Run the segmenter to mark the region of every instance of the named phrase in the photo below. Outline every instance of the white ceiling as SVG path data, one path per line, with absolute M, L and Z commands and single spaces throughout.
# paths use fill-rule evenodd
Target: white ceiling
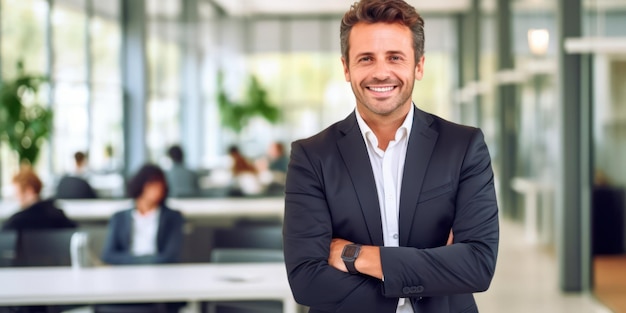
M 278 15 L 321 15 L 326 14 L 342 16 L 356 0 L 211 0 L 226 11 L 228 15 L 237 16 Z M 470 8 L 471 0 L 405 0 L 421 13 L 454 13 L 466 11 Z M 555 11 L 558 0 L 512 0 L 512 7 L 513 11 Z M 607 11 L 617 9 L 626 10 L 626 0 L 583 0 L 583 5 L 586 9 Z M 496 0 L 480 0 L 482 11 L 491 12 L 496 8 Z
M 311 15 L 324 14 L 343 15 L 356 0 L 317 0 L 313 1 L 309 0 L 212 0 L 217 4 L 223 8 L 229 15 L 238 16 L 271 15 Z M 414 6 L 420 13 L 448 13 L 464 11 L 468 9 L 470 4 L 470 0 L 408 0 L 407 2 Z

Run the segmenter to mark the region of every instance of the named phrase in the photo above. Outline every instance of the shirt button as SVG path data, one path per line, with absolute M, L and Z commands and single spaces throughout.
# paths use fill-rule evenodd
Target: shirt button
M 393 234 L 393 238 L 395 239 L 399 239 L 397 238 L 399 237 L 397 233 L 395 234 Z

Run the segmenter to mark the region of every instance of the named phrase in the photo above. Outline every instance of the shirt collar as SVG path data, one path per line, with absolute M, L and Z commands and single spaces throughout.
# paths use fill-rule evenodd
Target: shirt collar
M 378 141 L 375 135 L 371 129 L 364 120 L 361 115 L 357 106 L 355 110 L 357 121 L 363 137 L 366 143 L 371 143 L 374 147 L 378 147 Z M 411 132 L 415 107 L 413 102 L 408 113 L 403 122 L 396 132 L 395 141 L 399 140 L 404 136 L 408 136 Z
M 140 214 L 135 208 L 132 212 L 133 218 L 136 220 L 156 220 L 159 218 L 160 212 L 160 207 L 156 209 L 151 211 L 144 215 Z

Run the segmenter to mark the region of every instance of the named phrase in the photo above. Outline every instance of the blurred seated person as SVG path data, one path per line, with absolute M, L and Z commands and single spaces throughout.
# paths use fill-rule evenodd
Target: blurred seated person
M 267 186 L 265 191 L 266 195 L 282 195 L 284 192 L 287 168 L 289 159 L 285 152 L 284 145 L 279 142 L 273 142 L 268 146 L 267 159 L 257 163 L 257 167 L 259 168 L 260 176 L 263 183 Z
M 2 230 L 14 230 L 18 231 L 27 230 L 54 229 L 63 228 L 75 228 L 76 224 L 65 215 L 63 211 L 55 206 L 53 200 L 41 200 L 40 195 L 43 185 L 39 178 L 30 167 L 24 167 L 14 176 L 12 181 L 15 189 L 15 194 L 21 208 L 21 210 L 10 217 L 2 226 Z
M 231 146 L 228 151 L 232 162 L 231 170 L 232 180 L 232 189 L 230 195 L 233 196 L 241 196 L 258 195 L 263 194 L 265 187 L 260 178 L 259 177 L 257 168 L 244 157 L 236 146 Z
M 121 211 L 114 214 L 109 222 L 108 231 L 101 258 L 103 262 L 110 264 L 155 264 L 174 263 L 178 262 L 182 246 L 184 218 L 180 212 L 169 208 L 165 204 L 168 191 L 168 187 L 164 172 L 157 165 L 145 164 L 130 180 L 127 187 L 128 196 L 135 200 L 134 208 Z
M 269 163 L 269 167 L 270 171 L 283 173 L 284 175 L 287 171 L 289 159 L 285 152 L 285 149 L 283 144 L 279 142 L 273 142 L 270 146 L 268 150 L 268 154 L 270 162 Z
M 167 171 L 166 175 L 169 188 L 169 196 L 174 197 L 191 197 L 199 195 L 198 175 L 193 171 L 185 167 L 183 160 L 184 160 L 184 156 L 181 146 L 175 145 L 168 149 L 168 155 L 172 162 L 172 167 Z
M 97 198 L 96 193 L 86 179 L 87 173 L 87 157 L 85 153 L 81 152 L 76 152 L 74 155 L 75 165 L 75 169 L 74 173 L 63 176 L 59 182 L 56 189 L 56 199 L 92 199 Z

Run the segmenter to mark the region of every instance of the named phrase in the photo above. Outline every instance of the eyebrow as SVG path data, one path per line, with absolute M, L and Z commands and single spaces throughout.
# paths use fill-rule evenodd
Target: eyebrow
M 403 52 L 399 50 L 391 50 L 385 52 L 385 55 L 392 55 L 396 54 L 404 56 L 406 56 L 407 55 Z M 376 53 L 370 52 L 363 52 L 361 53 L 357 53 L 359 54 L 355 55 L 355 58 L 359 58 L 365 56 L 371 56 L 375 54 Z

